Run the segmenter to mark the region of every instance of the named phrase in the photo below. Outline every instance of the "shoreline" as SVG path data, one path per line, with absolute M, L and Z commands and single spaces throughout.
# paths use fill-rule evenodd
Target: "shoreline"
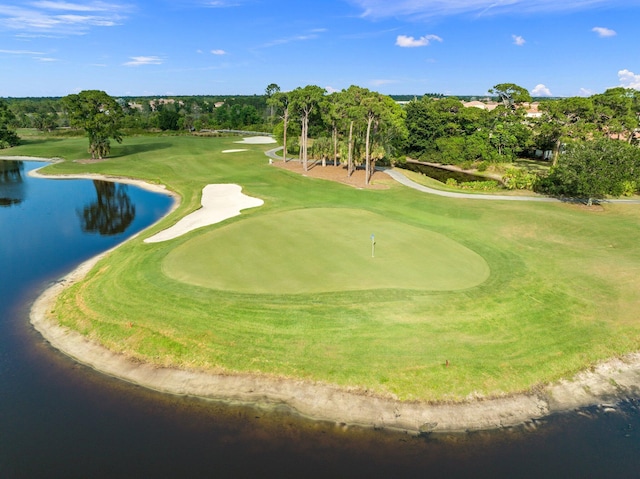
M 333 422 L 352 426 L 387 429 L 415 434 L 436 433 L 449 433 L 507 428 L 534 422 L 552 414 L 566 412 L 589 406 L 614 403 L 629 397 L 637 397 L 640 391 L 640 353 L 633 353 L 604 362 L 567 380 L 542 387 L 531 393 L 522 393 L 493 398 L 476 398 L 460 403 L 404 402 L 353 389 L 287 378 L 267 377 L 248 374 L 219 374 L 160 367 L 131 360 L 89 340 L 76 332 L 60 326 L 50 315 L 58 295 L 68 286 L 83 279 L 96 263 L 113 250 L 108 250 L 84 262 L 60 280 L 49 286 L 34 302 L 30 311 L 30 323 L 52 346 L 73 359 L 101 373 L 166 394 L 192 396 L 221 402 L 250 405 L 259 408 L 286 407 L 299 416 L 314 420 Z M 179 198 L 162 185 L 155 185 L 138 180 L 100 175 L 42 175 L 33 170 L 35 176 L 46 178 L 75 178 L 125 182 L 174 196 L 175 200 L 171 212 L 179 206 Z M 51 160 L 20 157 L 24 160 L 52 162 Z

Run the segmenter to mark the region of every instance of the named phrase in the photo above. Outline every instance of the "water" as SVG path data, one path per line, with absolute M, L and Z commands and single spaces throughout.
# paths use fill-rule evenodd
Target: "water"
M 459 435 L 417 437 L 303 420 L 282 409 L 269 411 L 163 395 L 101 375 L 55 352 L 28 324 L 29 305 L 50 281 L 57 279 L 84 259 L 116 244 L 162 215 L 170 205 L 169 198 L 129 187 L 121 189 L 85 180 L 41 180 L 27 177 L 26 172 L 38 165 L 28 162 L 10 176 L 0 172 L 0 236 L 0 478 L 34 478 L 311 477 L 584 478 L 638 477 L 640 469 L 640 412 L 634 398 L 612 408 L 594 408 L 555 417 L 526 427 L 505 431 Z M 102 221 L 116 211 L 112 221 Z
M 486 178 L 481 176 L 469 174 L 464 172 L 448 170 L 443 168 L 440 168 L 424 164 L 412 163 L 408 162 L 400 166 L 403 168 L 412 171 L 420 173 L 444 183 L 449 179 L 454 179 L 457 183 L 472 182 L 477 182 L 490 181 L 490 178 Z

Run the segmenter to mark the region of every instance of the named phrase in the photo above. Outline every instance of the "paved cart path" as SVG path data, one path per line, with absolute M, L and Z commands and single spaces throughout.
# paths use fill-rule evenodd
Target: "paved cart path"
M 493 194 L 478 194 L 446 191 L 436 189 L 419 184 L 410 179 L 397 169 L 384 167 L 376 169 L 385 173 L 398 182 L 406 186 L 425 193 L 454 198 L 481 200 L 520 201 L 549 202 L 587 202 L 579 199 L 569 198 L 562 198 L 543 196 L 516 196 Z M 640 204 L 640 199 L 599 199 L 598 202 L 611 203 L 617 203 Z M 270 158 L 277 160 L 283 160 L 279 153 L 283 148 L 277 147 L 264 153 Z M 290 158 L 291 161 L 297 161 L 297 159 Z

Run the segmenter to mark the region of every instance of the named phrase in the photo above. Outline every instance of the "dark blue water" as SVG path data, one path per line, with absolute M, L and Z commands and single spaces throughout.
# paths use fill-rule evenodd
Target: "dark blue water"
M 18 174 L 0 176 L 0 478 L 344 477 L 525 478 L 627 478 L 640 476 L 640 415 L 634 398 L 606 410 L 596 407 L 571 414 L 554 417 L 523 429 L 433 437 L 418 437 L 301 420 L 285 410 L 265 411 L 158 394 L 102 375 L 77 364 L 50 347 L 28 324 L 29 305 L 47 284 L 75 267 L 80 261 L 114 245 L 154 221 L 169 208 L 170 199 L 131 187 L 120 189 L 86 180 L 41 180 L 29 178 L 25 173 L 36 166 L 26 162 Z

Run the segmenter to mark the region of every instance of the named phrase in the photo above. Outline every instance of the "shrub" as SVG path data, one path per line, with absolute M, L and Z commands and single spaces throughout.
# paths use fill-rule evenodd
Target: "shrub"
M 503 180 L 506 187 L 511 190 L 520 189 L 526 189 L 533 190 L 538 179 L 537 175 L 518 168 L 508 168 L 503 177 Z
M 482 172 L 486 171 L 487 170 L 489 165 L 488 161 L 484 160 L 479 163 L 478 164 L 476 168 L 477 168 L 477 171 Z
M 469 170 L 473 168 L 473 164 L 472 162 L 467 160 L 467 161 L 462 162 L 460 165 L 461 168 L 465 170 Z
M 499 188 L 499 182 L 492 180 L 488 180 L 486 181 L 479 181 L 463 182 L 459 184 L 460 188 L 469 190 L 478 191 L 493 191 Z
M 392 165 L 397 166 L 402 166 L 406 165 L 407 158 L 403 155 L 396 158 L 392 161 Z
M 627 180 L 622 182 L 622 194 L 625 196 L 633 196 L 638 190 L 638 186 L 636 182 L 631 180 Z

